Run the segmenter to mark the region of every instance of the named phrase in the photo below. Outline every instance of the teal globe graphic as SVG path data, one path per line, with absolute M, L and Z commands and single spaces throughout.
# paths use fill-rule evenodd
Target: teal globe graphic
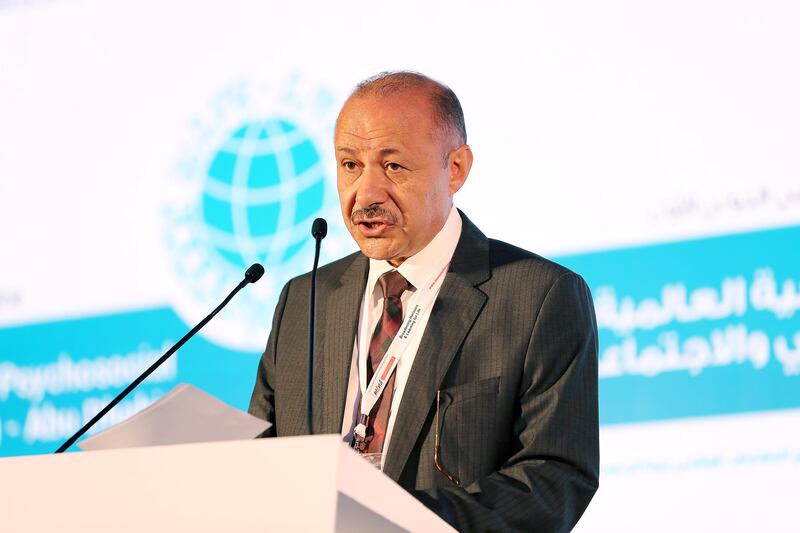
M 247 124 L 233 132 L 214 155 L 208 169 L 202 193 L 202 216 L 211 246 L 225 260 L 238 268 L 245 268 L 256 261 L 277 265 L 290 260 L 310 243 L 311 220 L 322 207 L 324 199 L 324 176 L 319 154 L 312 141 L 297 125 L 282 119 L 272 119 Z

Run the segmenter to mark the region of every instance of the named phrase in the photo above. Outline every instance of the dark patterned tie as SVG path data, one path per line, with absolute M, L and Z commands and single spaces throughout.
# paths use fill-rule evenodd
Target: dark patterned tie
M 369 348 L 369 353 L 367 361 L 367 384 L 371 380 L 393 340 L 402 323 L 403 315 L 401 296 L 405 290 L 410 288 L 409 282 L 398 272 L 394 270 L 382 274 L 378 280 L 383 293 L 383 312 L 372 336 Z M 383 393 L 370 413 L 370 420 L 367 427 L 366 448 L 365 453 L 382 453 L 395 383 L 395 373 L 393 373 L 386 385 Z

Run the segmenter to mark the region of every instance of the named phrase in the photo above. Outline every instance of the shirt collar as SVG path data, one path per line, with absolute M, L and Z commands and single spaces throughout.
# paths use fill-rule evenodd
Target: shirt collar
M 426 246 L 416 254 L 406 259 L 397 269 L 409 282 L 416 289 L 429 282 L 432 274 L 437 273 L 445 267 L 451 260 L 461 234 L 462 221 L 457 209 L 453 206 L 442 228 Z M 367 287 L 374 291 L 379 277 L 384 273 L 395 268 L 387 261 L 370 259 L 370 267 Z

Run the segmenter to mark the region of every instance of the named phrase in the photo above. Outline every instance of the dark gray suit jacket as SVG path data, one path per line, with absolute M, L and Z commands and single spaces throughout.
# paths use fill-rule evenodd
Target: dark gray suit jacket
M 486 238 L 463 214 L 462 234 L 412 366 L 385 459 L 384 472 L 461 531 L 567 531 L 578 521 L 598 487 L 597 333 L 591 296 L 583 279 L 563 267 L 511 245 Z M 358 252 L 321 268 L 318 273 L 317 357 L 314 367 L 314 429 L 316 433 L 340 433 L 359 312 L 368 272 L 368 259 Z M 308 434 L 306 415 L 308 310 L 309 274 L 291 280 L 281 292 L 267 346 L 258 371 L 249 412 L 273 423 L 272 436 Z M 461 487 L 456 487 L 433 467 L 436 391 L 441 390 L 440 416 L 441 466 L 461 479 Z

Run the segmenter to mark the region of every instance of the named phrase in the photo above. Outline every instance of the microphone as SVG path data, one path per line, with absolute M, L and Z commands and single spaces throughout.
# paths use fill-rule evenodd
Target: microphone
M 326 237 L 327 233 L 327 221 L 323 218 L 316 218 L 312 225 L 312 236 L 316 239 L 320 240 Z
M 63 453 L 104 416 L 172 355 L 211 320 L 219 311 L 223 309 L 236 294 L 247 284 L 256 282 L 264 275 L 264 267 L 258 263 L 254 263 L 247 270 L 243 279 L 214 310 L 192 329 L 171 348 L 133 381 L 107 405 L 79 430 L 59 447 L 55 453 Z
M 256 283 L 263 275 L 265 271 L 264 267 L 260 263 L 255 263 L 249 267 L 245 273 L 245 280 L 250 283 Z
M 321 241 L 327 234 L 327 221 L 323 218 L 316 218 L 312 225 L 312 235 L 315 240 L 315 252 L 313 266 L 311 274 L 309 297 L 309 318 L 308 361 L 307 404 L 307 417 L 309 434 L 313 435 L 313 369 L 314 359 L 315 325 L 316 289 L 316 277 L 321 245 Z

